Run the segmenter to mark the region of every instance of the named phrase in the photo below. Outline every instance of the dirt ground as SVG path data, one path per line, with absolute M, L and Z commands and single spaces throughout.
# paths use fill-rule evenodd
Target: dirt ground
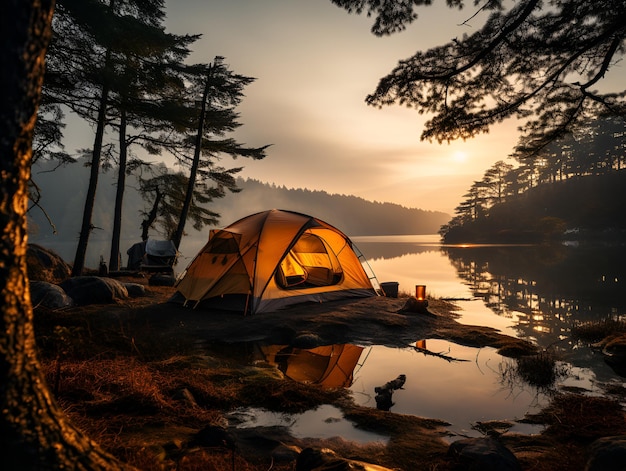
M 137 306 L 131 311 L 126 311 L 123 303 L 115 309 L 100 314 L 117 316 L 122 315 L 132 324 L 150 326 L 165 336 L 187 336 L 200 338 L 207 341 L 214 340 L 225 342 L 264 341 L 268 343 L 279 343 L 290 342 L 299 337 L 308 335 L 317 337 L 316 341 L 321 345 L 347 343 L 401 347 L 413 344 L 418 340 L 427 338 L 447 339 L 459 344 L 470 346 L 488 346 L 498 348 L 506 356 L 515 356 L 520 353 L 531 354 L 536 350 L 533 345 L 525 341 L 504 335 L 494 328 L 464 325 L 457 322 L 457 308 L 450 302 L 434 299 L 429 300 L 428 308 L 422 312 L 402 311 L 408 298 L 371 297 L 324 303 L 297 305 L 282 311 L 245 316 L 232 312 L 211 312 L 187 308 L 160 298 L 158 303 L 142 307 Z
M 254 341 L 270 344 L 300 344 L 301 348 L 343 343 L 405 347 L 421 339 L 444 339 L 466 346 L 495 348 L 504 356 L 515 358 L 537 354 L 535 346 L 490 328 L 460 324 L 454 304 L 432 298 L 423 312 L 402 311 L 408 298 L 377 297 L 329 303 L 300 305 L 283 311 L 245 317 L 239 314 L 194 310 L 169 302 L 174 288 L 146 286 L 146 296 L 104 305 L 76 307 L 60 311 L 35 309 L 35 324 L 42 361 L 59 402 L 75 422 L 116 455 L 141 469 L 277 469 L 292 470 L 298 451 L 308 446 L 330 448 L 345 457 L 375 463 L 393 469 L 456 470 L 447 453 L 445 422 L 355 406 L 346 390 L 325 390 L 288 380 L 266 365 L 252 367 L 235 363 L 226 350 L 222 358 L 212 351 L 211 357 L 197 348 L 200 343 L 215 342 L 226 344 Z M 617 398 L 593 398 L 578 394 L 555 394 L 553 404 L 544 413 L 526 420 L 547 426 L 540 436 L 519 436 L 507 433 L 507 424 L 483 424 L 485 435 L 497 435 L 514 453 L 525 470 L 583 470 L 589 444 L 599 437 L 626 434 L 626 419 Z M 322 404 L 334 404 L 358 427 L 390 436 L 388 444 L 362 446 L 339 439 L 302 441 L 291 436 L 286 429 L 269 428 L 241 431 L 226 427 L 225 415 L 238 407 L 259 407 L 281 412 L 301 412 Z M 207 438 L 208 431 L 227 431 L 228 439 Z M 624 390 L 611 392 L 623 402 Z

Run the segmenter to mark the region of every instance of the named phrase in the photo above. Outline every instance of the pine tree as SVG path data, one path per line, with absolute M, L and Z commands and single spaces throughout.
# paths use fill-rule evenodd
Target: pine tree
M 241 171 L 241 167 L 228 169 L 215 165 L 221 155 L 227 155 L 233 158 L 242 157 L 261 159 L 265 157 L 266 146 L 255 148 L 244 146 L 232 139 L 221 137 L 240 126 L 235 108 L 243 98 L 243 89 L 255 79 L 234 73 L 224 64 L 223 57 L 216 57 L 213 63 L 205 66 L 201 64 L 193 66 L 188 69 L 193 84 L 191 88 L 192 98 L 201 97 L 194 130 L 195 136 L 185 132 L 181 140 L 181 162 L 189 167 L 188 185 L 186 190 L 177 228 L 173 235 L 172 239 L 176 247 L 180 246 L 189 212 L 192 207 L 195 187 L 199 182 L 212 183 L 216 190 L 216 195 L 223 196 L 225 188 L 234 192 L 238 191 L 234 176 Z M 192 158 L 187 157 L 192 152 Z
M 449 43 L 419 52 L 400 62 L 396 68 L 380 81 L 376 90 L 365 99 L 370 105 L 383 106 L 398 103 L 432 115 L 422 134 L 422 139 L 445 141 L 470 138 L 487 131 L 492 125 L 510 117 L 527 120 L 522 129 L 526 148 L 536 153 L 548 144 L 572 131 L 576 123 L 592 117 L 611 115 L 624 117 L 626 113 L 626 94 L 623 90 L 602 92 L 595 89 L 609 71 L 624 56 L 626 31 L 626 3 L 621 0 L 562 0 L 550 2 L 527 0 L 512 2 L 489 0 L 480 7 L 480 11 L 489 12 L 488 18 L 474 33 L 455 38 Z M 331 0 L 350 12 L 376 16 L 373 32 L 378 35 L 390 34 L 403 29 L 417 18 L 416 7 L 431 4 L 430 0 L 398 0 L 381 2 L 377 0 Z M 468 2 L 462 0 L 447 0 L 448 7 L 461 8 Z M 468 17 L 467 24 L 472 25 L 477 13 Z
M 173 70 L 181 67 L 182 61 L 190 51 L 186 46 L 198 36 L 176 36 L 165 33 L 162 23 L 165 17 L 163 0 L 61 0 L 53 25 L 55 33 L 49 55 L 51 67 L 46 77 L 46 91 L 50 101 L 61 104 L 88 121 L 94 123 L 96 129 L 90 164 L 91 169 L 78 244 L 73 266 L 73 275 L 80 275 L 83 269 L 89 237 L 92 230 L 92 217 L 99 174 L 102 163 L 105 131 L 107 127 L 117 123 L 120 139 L 121 172 L 114 221 L 114 235 L 112 255 L 118 253 L 123 190 L 128 143 L 125 127 L 135 125 L 150 111 L 156 111 L 157 107 L 144 105 L 147 100 L 157 100 L 159 93 L 158 86 L 171 87 L 170 78 L 159 78 L 159 74 L 176 76 Z

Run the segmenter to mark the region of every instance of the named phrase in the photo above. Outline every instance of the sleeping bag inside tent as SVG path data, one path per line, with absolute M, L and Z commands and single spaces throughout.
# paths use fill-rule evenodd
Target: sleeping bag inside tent
M 208 241 L 179 278 L 176 295 L 185 305 L 211 307 L 240 311 L 249 314 L 274 311 L 293 304 L 308 302 L 322 302 L 350 297 L 376 296 L 378 287 L 375 275 L 368 273 L 369 268 L 347 236 L 333 226 L 316 218 L 295 212 L 274 209 L 247 216 L 221 230 L 212 230 Z

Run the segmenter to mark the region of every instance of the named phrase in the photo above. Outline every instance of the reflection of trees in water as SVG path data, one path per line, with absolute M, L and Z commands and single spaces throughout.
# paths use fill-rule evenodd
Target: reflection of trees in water
M 623 315 L 626 308 L 626 247 L 570 247 L 560 246 L 496 246 L 474 247 L 442 247 L 460 276 L 470 288 L 475 296 L 482 298 L 487 306 L 500 316 L 519 316 L 518 328 L 524 336 L 557 342 L 568 335 L 573 322 L 595 320 L 612 315 Z
M 404 255 L 428 253 L 429 252 L 439 251 L 439 246 L 425 246 L 421 243 L 403 242 L 387 242 L 383 243 L 377 242 L 368 242 L 360 241 L 355 243 L 359 250 L 363 253 L 367 260 L 372 261 L 378 259 L 390 259 L 400 257 Z

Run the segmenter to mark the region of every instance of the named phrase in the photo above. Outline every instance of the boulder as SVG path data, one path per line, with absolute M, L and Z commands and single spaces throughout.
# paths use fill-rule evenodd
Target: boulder
M 154 286 L 174 286 L 176 283 L 176 277 L 170 274 L 157 273 L 153 275 L 149 278 L 149 285 Z
M 50 250 L 35 244 L 29 244 L 27 250 L 27 266 L 28 276 L 30 280 L 39 281 L 44 281 L 50 283 L 57 284 L 71 277 L 71 270 L 68 264 L 57 254 Z
M 276 462 L 287 462 L 291 463 L 296 461 L 302 449 L 294 445 L 287 445 L 282 443 L 272 450 L 271 455 L 272 459 Z
M 141 297 L 145 295 L 146 291 L 145 286 L 141 284 L 137 283 L 123 283 L 123 286 L 127 289 L 129 297 Z
M 60 285 L 76 304 L 81 305 L 110 303 L 120 299 L 127 299 L 129 296 L 127 288 L 121 283 L 116 280 L 110 278 L 94 276 L 80 276 L 65 280 Z
M 42 306 L 52 309 L 59 309 L 72 306 L 74 303 L 73 301 L 60 286 L 43 281 L 30 281 L 30 289 L 32 305 L 35 307 Z
M 401 309 L 400 312 L 410 313 L 429 314 L 427 307 L 428 307 L 428 300 L 419 300 L 415 297 L 411 297 L 407 299 L 404 305 Z
M 481 437 L 458 440 L 452 443 L 448 450 L 448 454 L 453 460 L 456 466 L 455 469 L 466 470 L 497 471 L 521 471 L 521 466 L 514 454 L 498 440 L 492 437 Z
M 190 442 L 190 446 L 219 447 L 223 447 L 233 449 L 236 447 L 234 438 L 225 428 L 217 425 L 208 425 L 194 435 Z
M 316 334 L 308 332 L 303 332 L 305 333 L 301 333 L 294 338 L 291 343 L 291 346 L 295 348 L 306 349 L 312 349 L 318 347 L 322 344 L 321 338 Z
M 590 457 L 585 467 L 585 471 L 623 471 L 626 467 L 626 436 L 618 436 L 614 437 L 604 437 L 593 442 L 590 448 Z

